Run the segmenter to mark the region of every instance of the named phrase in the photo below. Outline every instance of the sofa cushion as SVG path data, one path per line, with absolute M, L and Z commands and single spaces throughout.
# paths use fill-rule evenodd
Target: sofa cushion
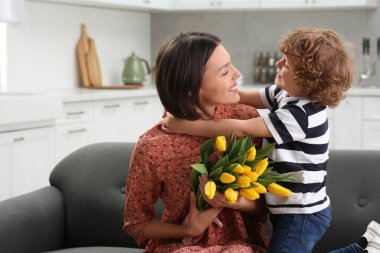
M 77 248 L 71 248 L 60 250 L 46 252 L 49 253 L 142 253 L 143 251 L 142 249 L 130 248 L 110 247 L 81 247 Z
M 122 189 L 126 183 L 130 159 L 134 144 L 124 143 L 100 143 L 87 146 L 72 153 L 60 162 L 54 169 L 51 174 L 50 179 L 51 184 L 59 189 L 64 197 L 65 215 L 65 248 L 77 247 L 96 246 L 130 247 L 137 248 L 136 244 L 132 238 L 123 232 L 122 228 L 123 224 L 123 215 L 125 196 Z

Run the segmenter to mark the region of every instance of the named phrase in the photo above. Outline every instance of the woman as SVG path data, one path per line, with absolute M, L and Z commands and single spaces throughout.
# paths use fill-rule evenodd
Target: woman
M 191 164 L 199 162 L 199 148 L 206 138 L 185 135 L 164 133 L 159 123 L 140 137 L 132 156 L 128 178 L 123 230 L 130 234 L 140 245 L 150 239 L 145 252 L 264 252 L 269 242 L 264 226 L 267 212 L 262 200 L 250 201 L 241 198 L 232 206 L 220 200 L 211 208 L 203 212 L 196 210 L 194 194 L 190 194 L 190 182 Z M 246 119 L 258 116 L 257 112 L 251 107 L 235 104 L 240 100 L 236 86 L 236 80 L 241 73 L 233 66 L 229 55 L 216 36 L 204 33 L 185 33 L 174 37 L 162 46 L 156 59 L 156 86 L 162 103 L 168 112 L 178 118 L 190 120 L 202 118 L 227 118 Z M 165 205 L 164 213 L 161 221 L 154 220 L 154 205 L 158 198 L 162 199 Z M 197 237 L 192 246 L 186 246 L 181 242 L 184 237 Z M 212 222 L 216 216 L 222 222 L 222 228 Z

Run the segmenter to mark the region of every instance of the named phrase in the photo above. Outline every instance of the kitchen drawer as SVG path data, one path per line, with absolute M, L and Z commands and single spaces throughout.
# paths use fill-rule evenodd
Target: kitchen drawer
M 362 148 L 365 149 L 375 149 L 379 150 L 380 148 L 380 120 L 379 122 L 373 121 L 364 121 L 363 124 L 363 134 L 362 138 L 363 142 Z
M 377 109 L 380 108 L 380 98 L 378 97 L 364 97 L 363 100 L 363 119 L 368 120 L 379 120 L 380 122 L 380 111 Z
M 91 121 L 93 120 L 93 112 L 92 103 L 90 102 L 82 102 L 80 103 L 65 103 L 63 106 L 63 117 L 58 119 L 56 122 L 58 124 L 67 124 Z

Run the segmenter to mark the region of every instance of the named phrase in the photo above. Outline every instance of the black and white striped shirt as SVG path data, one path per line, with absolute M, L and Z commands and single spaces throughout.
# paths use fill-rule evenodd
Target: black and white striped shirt
M 282 197 L 269 193 L 266 194 L 266 201 L 271 213 L 276 214 L 303 213 L 312 213 L 320 211 L 329 206 L 330 201 L 326 193 L 326 182 L 328 155 L 329 129 L 326 106 L 319 106 L 312 103 L 307 98 L 299 97 L 289 97 L 287 92 L 273 85 L 260 90 L 260 95 L 263 102 L 270 111 L 270 113 L 262 116 L 273 138 L 265 138 L 263 145 L 270 143 L 276 143 L 275 149 L 269 154 L 269 158 L 274 161 L 273 168 L 280 173 L 293 172 L 293 177 L 296 181 L 291 183 L 285 182 L 279 184 L 289 189 L 294 193 L 289 197 Z

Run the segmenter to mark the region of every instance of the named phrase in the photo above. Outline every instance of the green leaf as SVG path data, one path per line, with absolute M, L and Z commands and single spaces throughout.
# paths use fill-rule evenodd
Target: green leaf
M 233 170 L 235 169 L 238 164 L 236 163 L 232 163 L 234 164 L 231 164 L 227 167 L 223 168 L 223 172 L 225 172 L 231 174 L 232 174 Z
M 229 157 L 233 158 L 237 156 L 237 154 L 238 156 L 241 149 L 243 142 L 244 138 L 241 138 L 236 141 L 236 142 L 232 147 L 230 152 L 229 153 Z
M 245 153 L 241 155 L 232 159 L 231 162 L 231 163 L 235 163 L 244 164 L 246 160 L 247 155 Z
M 230 135 L 228 145 L 228 149 L 226 150 L 231 150 L 234 145 L 235 145 L 236 141 L 236 137 L 234 133 L 234 131 L 232 131 Z
M 197 206 L 198 210 L 202 210 L 200 211 L 204 210 L 205 204 L 205 202 L 203 198 L 202 197 L 200 189 L 198 187 L 196 196 L 197 198 Z
M 245 154 L 247 152 L 247 148 L 246 148 L 248 141 L 248 139 L 251 137 L 243 137 L 242 143 L 238 154 L 240 155 L 238 156 Z
M 256 181 L 259 183 L 265 186 L 270 185 L 268 184 L 272 183 L 276 181 L 272 179 L 260 179 L 260 178 Z
M 254 144 L 253 146 L 252 139 L 251 137 L 247 137 L 247 140 L 245 148 L 245 152 L 247 152 L 250 147 L 255 146 Z
M 199 186 L 199 176 L 201 175 L 197 170 L 193 169 L 191 172 L 190 178 L 191 182 L 192 191 L 195 193 L 196 193 Z
M 194 164 L 190 166 L 192 167 L 192 168 L 200 173 L 205 175 L 208 176 L 208 172 L 206 167 L 205 164 Z
M 211 139 L 206 141 L 201 145 L 200 149 L 201 161 L 200 163 L 206 164 L 209 159 L 209 155 L 213 152 L 214 148 L 214 139 Z
M 240 188 L 240 186 L 236 183 L 229 183 L 231 184 L 224 185 L 223 188 L 223 193 L 226 189 L 231 188 L 235 190 Z
M 225 156 L 221 158 L 212 166 L 211 171 L 212 171 L 217 168 L 225 166 L 228 164 L 229 164 L 229 157 L 230 156 L 226 155 Z
M 258 150 L 256 155 L 258 156 L 262 156 L 263 157 L 267 156 L 269 152 L 271 152 L 275 145 L 275 143 L 270 143 L 272 144 L 269 144 L 259 150 Z
M 223 170 L 223 166 L 221 167 L 220 167 L 212 171 L 209 176 L 211 178 L 215 181 L 218 177 L 219 178 Z

